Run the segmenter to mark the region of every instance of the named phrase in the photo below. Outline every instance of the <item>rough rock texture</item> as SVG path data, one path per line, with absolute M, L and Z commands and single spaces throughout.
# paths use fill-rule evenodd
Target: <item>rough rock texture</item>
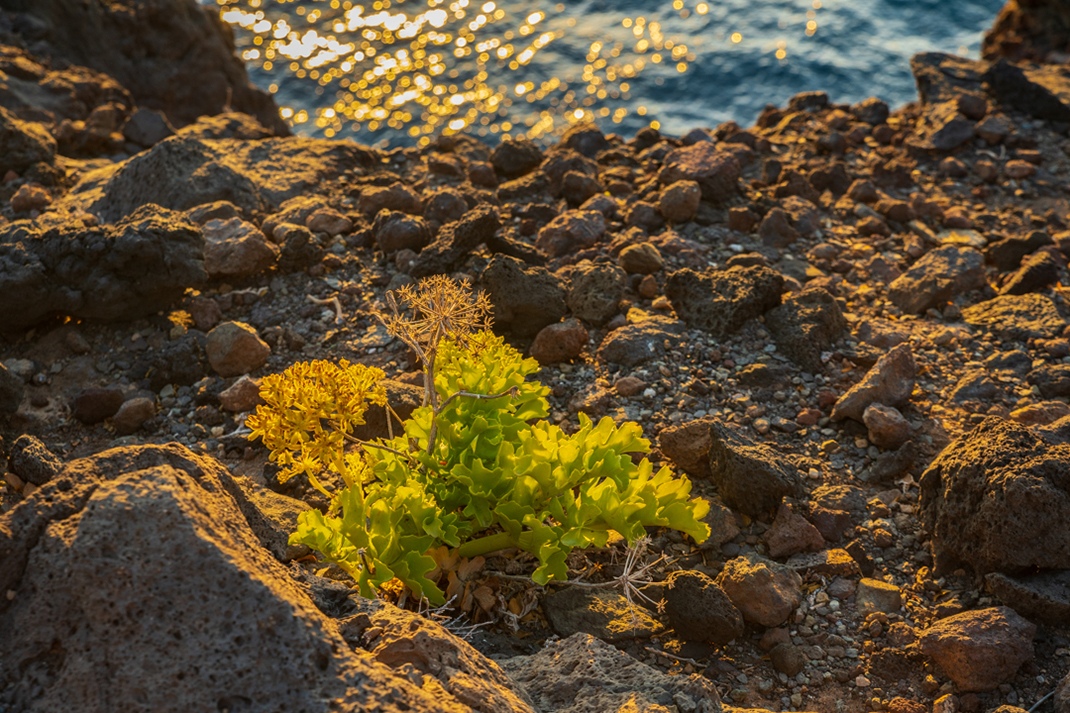
M 711 477 L 709 453 L 713 437 L 711 430 L 713 423 L 712 419 L 700 419 L 679 425 L 666 427 L 658 435 L 658 445 L 663 455 L 672 461 L 681 470 L 696 479 L 707 479 Z
M 753 517 L 765 517 L 776 511 L 785 496 L 796 497 L 802 493 L 801 477 L 796 467 L 767 445 L 750 442 L 743 437 L 717 425 L 713 425 L 710 430 L 711 440 L 709 454 L 710 474 L 722 499 L 729 507 Z
M 618 266 L 604 263 L 582 263 L 569 272 L 570 284 L 567 297 L 567 304 L 574 316 L 584 321 L 597 325 L 601 325 L 610 320 L 618 311 L 618 306 L 624 293 L 627 276 Z
M 343 637 L 354 646 L 368 651 L 375 660 L 393 669 L 413 669 L 420 674 L 414 682 L 427 691 L 439 690 L 447 700 L 451 697 L 476 713 L 495 713 L 507 711 L 519 713 L 536 713 L 527 692 L 508 677 L 498 664 L 486 658 L 468 643 L 450 633 L 441 625 L 415 613 L 398 608 L 386 602 L 350 596 L 358 612 L 339 623 Z
M 238 218 L 226 220 L 208 220 L 203 227 L 205 241 L 204 258 L 205 268 L 210 278 L 232 278 L 256 275 L 272 267 L 277 261 L 279 254 L 279 248 L 267 241 L 263 233 L 254 225 Z
M 853 386 L 836 402 L 831 417 L 834 421 L 849 418 L 861 422 L 868 407 L 875 403 L 887 406 L 898 406 L 907 402 L 914 388 L 916 367 L 912 351 L 908 344 L 899 344 L 879 359 L 861 381 Z
M 208 333 L 205 349 L 208 360 L 211 366 L 220 376 L 227 377 L 244 375 L 264 365 L 271 351 L 269 345 L 260 339 L 254 327 L 241 322 L 228 321 L 217 326 Z
M 1070 568 L 1023 575 L 1018 577 L 998 572 L 993 572 L 986 575 L 984 580 L 986 589 L 997 597 L 1006 605 L 1028 619 L 1054 626 L 1061 626 L 1070 620 Z
M 34 164 L 40 162 L 50 163 L 54 160 L 56 151 L 56 142 L 44 127 L 37 123 L 22 121 L 6 109 L 0 106 L 0 172 L 14 171 L 19 174 Z
M 107 221 L 116 221 L 149 203 L 180 211 L 216 201 L 229 201 L 247 215 L 275 210 L 285 201 L 310 190 L 353 167 L 367 165 L 375 159 L 371 151 L 352 143 L 300 138 L 270 139 L 262 141 L 241 141 L 233 139 L 202 139 L 179 135 L 160 142 L 149 151 L 138 154 L 124 162 L 88 173 L 66 198 L 66 202 L 86 209 Z
M 655 711 L 679 709 L 677 701 L 688 700 L 692 713 L 713 713 L 722 710 L 719 698 L 712 682 L 695 674 L 684 676 L 668 676 L 617 649 L 586 634 L 576 634 L 563 640 L 551 643 L 536 655 L 509 658 L 499 661 L 503 669 L 516 681 L 530 691 L 537 707 L 543 713 L 626 713 L 630 711 Z
M 214 7 L 202 7 L 194 0 L 121 0 L 105 3 L 71 3 L 60 0 L 11 0 L 4 5 L 6 10 L 26 13 L 37 21 L 51 56 L 98 70 L 116 78 L 142 106 L 163 111 L 175 125 L 187 125 L 202 115 L 219 114 L 225 107 L 250 114 L 281 136 L 289 133 L 270 95 L 250 84 L 243 63 L 236 57 L 232 31 L 220 20 Z
M 766 326 L 772 332 L 779 350 L 807 371 L 816 372 L 822 370 L 821 352 L 830 350 L 835 341 L 847 330 L 847 324 L 838 304 L 833 296 L 821 288 L 811 288 L 791 295 L 779 306 L 766 313 Z
M 931 545 L 937 570 L 945 572 L 965 563 L 981 574 L 992 571 L 1019 572 L 1034 568 L 1070 568 L 1070 492 L 1070 444 L 1048 445 L 1039 434 L 1022 425 L 995 417 L 988 417 L 972 431 L 949 444 L 920 478 L 920 504 L 922 521 L 931 534 Z
M 741 168 L 739 161 L 732 152 L 721 150 L 711 142 L 701 142 L 672 150 L 665 158 L 663 166 L 657 177 L 661 185 L 668 186 L 682 180 L 697 182 L 702 191 L 702 199 L 712 203 L 725 203 L 737 194 Z
M 666 352 L 666 341 L 676 339 L 684 332 L 684 326 L 681 322 L 661 317 L 653 317 L 634 324 L 629 324 L 611 331 L 603 340 L 598 349 L 598 357 L 604 361 L 629 367 L 633 367 L 644 362 L 663 356 Z
M 1066 325 L 1066 320 L 1061 317 L 1051 297 L 1033 293 L 1024 295 L 1002 295 L 966 308 L 962 310 L 963 320 L 972 326 L 989 331 L 1002 338 L 1021 340 L 1050 337 L 1059 334 Z
M 540 230 L 535 242 L 536 247 L 551 257 L 558 257 L 591 247 L 601 239 L 606 229 L 606 223 L 603 215 L 596 211 L 579 210 L 562 213 Z
M 38 485 L 43 485 L 54 477 L 62 468 L 62 463 L 47 447 L 44 443 L 32 435 L 24 434 L 16 440 L 11 449 L 9 466 L 12 471 L 25 481 Z
M 150 314 L 166 307 L 182 295 L 186 288 L 200 284 L 206 280 L 203 259 L 204 241 L 200 230 L 177 214 L 152 206 L 146 206 L 115 226 L 83 228 L 70 224 L 35 235 L 23 228 L 10 229 L 0 236 L 0 330 L 29 326 L 55 313 L 88 319 L 122 320 Z
M 520 260 L 506 256 L 498 255 L 493 258 L 480 276 L 480 284 L 487 292 L 492 304 L 495 326 L 508 330 L 520 336 L 534 336 L 543 328 L 560 320 L 566 313 L 565 290 L 555 276 L 544 268 L 527 266 Z
M 920 635 L 919 646 L 922 652 L 934 660 L 942 672 L 955 683 L 960 691 L 990 691 L 1011 678 L 1022 664 L 1034 657 L 1033 642 L 1037 627 L 1007 607 L 997 607 L 958 614 L 939 620 Z
M 747 320 L 760 316 L 780 303 L 784 280 L 778 273 L 766 267 L 750 266 L 699 273 L 687 268 L 676 271 L 668 277 L 665 292 L 678 316 L 691 327 L 706 330 L 716 337 L 723 337 L 740 328 Z
M 580 632 L 592 635 L 605 642 L 622 644 L 637 639 L 647 639 L 663 630 L 663 625 L 646 610 L 629 601 L 617 591 L 608 589 L 592 590 L 576 587 L 569 587 L 549 594 L 543 599 L 543 610 L 552 629 L 558 636 L 565 638 Z
M 964 292 L 980 288 L 985 284 L 984 259 L 982 254 L 971 248 L 951 245 L 933 250 L 921 258 L 905 273 L 891 283 L 888 295 L 890 300 L 904 312 L 919 314 L 932 307 L 937 307 Z
M 500 226 L 500 220 L 496 210 L 489 206 L 480 206 L 465 213 L 457 220 L 441 227 L 435 240 L 420 252 L 410 271 L 412 277 L 424 277 L 448 272 L 455 269 L 479 244 L 491 242 Z
M 1052 52 L 1070 52 L 1070 9 L 1061 0 L 1010 0 L 1004 6 L 991 29 L 985 35 L 982 47 L 982 55 L 987 59 L 1005 57 L 1015 60 L 1023 59 L 1044 60 Z
M 743 617 L 727 595 L 713 580 L 703 573 L 695 570 L 684 570 L 671 573 L 666 581 L 665 598 L 665 612 L 677 636 L 687 641 L 709 642 L 718 645 L 726 644 L 742 635 L 744 628 Z
M 992 86 L 996 95 L 1008 106 L 1020 107 L 1037 118 L 1051 121 L 1070 122 L 1070 72 L 1061 66 L 1046 65 L 1031 67 L 1022 67 L 1001 59 L 995 62 L 986 74 L 986 79 Z
M 747 621 L 766 627 L 775 627 L 784 623 L 802 600 L 801 579 L 799 574 L 785 566 L 752 553 L 728 561 L 715 581 L 726 593 Z
M 19 710 L 138 710 L 173 711 L 233 709 L 272 711 L 406 708 L 419 711 L 468 710 L 454 699 L 424 692 L 381 664 L 351 654 L 332 621 L 319 612 L 281 566 L 256 545 L 257 539 L 224 487 L 229 474 L 217 463 L 177 446 L 117 449 L 73 463 L 33 497 L 24 501 L 0 518 L 0 587 L 16 595 L 0 600 L 0 630 L 7 632 L 0 654 L 0 676 L 8 704 Z

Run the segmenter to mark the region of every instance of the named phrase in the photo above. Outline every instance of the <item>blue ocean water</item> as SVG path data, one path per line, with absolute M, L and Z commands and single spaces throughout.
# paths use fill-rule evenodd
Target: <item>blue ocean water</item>
M 254 82 L 272 92 L 297 133 L 321 136 L 348 136 L 365 143 L 410 144 L 425 142 L 436 133 L 468 132 L 493 140 L 506 134 L 549 138 L 578 121 L 596 120 L 606 130 L 628 135 L 649 124 L 673 135 L 731 120 L 749 126 L 766 103 L 780 104 L 799 91 L 824 90 L 836 102 L 852 102 L 875 95 L 895 106 L 916 98 L 908 61 L 915 52 L 938 51 L 977 56 L 983 31 L 991 24 L 1004 0 L 580 0 L 568 3 L 543 0 L 201 0 L 218 4 L 223 18 L 233 26 Z

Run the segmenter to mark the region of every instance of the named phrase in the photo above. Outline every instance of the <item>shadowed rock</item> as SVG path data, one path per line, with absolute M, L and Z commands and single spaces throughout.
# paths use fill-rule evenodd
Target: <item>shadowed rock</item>
M 198 285 L 207 279 L 203 261 L 204 241 L 200 229 L 179 215 L 155 206 L 145 206 L 115 226 L 83 228 L 73 223 L 35 235 L 24 228 L 15 228 L 0 236 L 0 330 L 27 327 L 53 314 L 67 315 L 86 319 L 123 320 L 151 314 L 167 307 L 189 287 Z
M 11 595 L 0 601 L 0 630 L 7 632 L 0 654 L 0 685 L 17 711 L 132 710 L 179 711 L 229 709 L 292 711 L 364 710 L 455 711 L 470 710 L 451 696 L 433 696 L 382 664 L 351 653 L 333 622 L 322 614 L 275 560 L 262 549 L 227 488 L 229 476 L 221 465 L 178 446 L 117 449 L 72 463 L 33 497 L 23 501 L 0 519 L 0 585 Z

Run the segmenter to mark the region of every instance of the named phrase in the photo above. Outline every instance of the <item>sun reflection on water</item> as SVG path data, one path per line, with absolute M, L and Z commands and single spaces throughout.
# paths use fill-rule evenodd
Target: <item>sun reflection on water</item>
M 558 133 L 572 123 L 595 120 L 606 126 L 639 117 L 656 128 L 660 125 L 631 96 L 633 81 L 642 74 L 685 74 L 696 59 L 695 51 L 664 27 L 666 19 L 704 22 L 713 9 L 710 3 L 679 0 L 658 3 L 644 15 L 609 14 L 596 8 L 578 18 L 559 3 L 526 3 L 526 11 L 509 10 L 490 0 L 381 0 L 360 4 L 345 0 L 217 0 L 223 20 L 242 29 L 242 58 L 271 75 L 275 92 L 282 81 L 315 81 L 319 95 L 334 91 L 335 102 L 313 111 L 281 105 L 282 116 L 298 129 L 330 137 L 350 132 L 377 137 L 404 131 L 415 144 L 427 144 L 433 135 L 466 132 L 482 135 L 541 137 Z M 570 69 L 561 72 L 561 56 L 550 57 L 555 42 L 569 35 L 568 53 L 578 39 L 587 49 L 585 57 L 568 58 Z M 816 33 L 820 0 L 807 15 L 806 36 Z M 717 32 L 735 45 L 743 41 L 742 34 Z M 787 58 L 786 42 L 774 48 L 777 59 Z

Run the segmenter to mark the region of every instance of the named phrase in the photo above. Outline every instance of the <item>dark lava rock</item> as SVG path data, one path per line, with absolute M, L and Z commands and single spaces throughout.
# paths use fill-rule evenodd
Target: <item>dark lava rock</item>
M 312 232 L 304 226 L 285 223 L 277 226 L 273 236 L 280 246 L 280 251 L 278 261 L 278 270 L 284 273 L 289 273 L 303 270 L 320 262 L 327 251 Z
M 146 148 L 150 147 L 171 136 L 176 132 L 163 113 L 145 108 L 137 108 L 122 127 L 122 134 L 126 140 Z
M 594 123 L 577 124 L 567 129 L 561 138 L 560 144 L 585 156 L 593 159 L 600 153 L 612 147 L 610 142 L 598 127 Z
M 639 364 L 665 355 L 668 348 L 666 344 L 676 343 L 685 330 L 682 322 L 662 317 L 653 317 L 637 323 L 625 325 L 608 333 L 597 350 L 599 360 L 628 367 L 633 367 Z
M 784 248 L 793 243 L 799 238 L 799 234 L 790 223 L 788 213 L 781 208 L 774 208 L 767 213 L 759 226 L 758 235 L 764 245 L 774 248 Z
M 14 171 L 21 174 L 32 165 L 39 162 L 52 163 L 55 157 L 56 141 L 41 124 L 23 121 L 4 108 L 0 106 L 0 172 Z
M 607 263 L 593 263 L 585 262 L 578 265 L 567 272 L 570 283 L 567 299 L 568 306 L 575 317 L 595 325 L 603 325 L 619 312 L 619 302 L 623 297 L 627 279 L 626 273 L 617 266 Z
M 1018 271 L 1009 277 L 1000 290 L 1001 295 L 1020 295 L 1039 291 L 1059 281 L 1060 271 L 1060 266 L 1057 260 L 1048 252 L 1042 251 L 1033 254 L 1024 259 Z
M 88 210 L 110 222 L 116 221 L 149 203 L 181 211 L 217 201 L 230 201 L 248 215 L 274 210 L 291 198 L 321 187 L 324 182 L 358 166 L 367 166 L 378 161 L 372 152 L 353 143 L 302 138 L 268 139 L 261 141 L 243 141 L 231 139 L 203 140 L 181 135 L 166 140 L 118 165 L 105 181 L 95 173 L 73 188 L 70 198 L 91 201 Z
M 739 329 L 747 320 L 760 316 L 780 303 L 784 283 L 781 275 L 766 266 L 732 267 L 732 268 L 701 273 L 685 268 L 670 274 L 666 283 L 665 292 L 678 316 L 691 327 L 705 330 L 715 337 L 724 337 Z
M 145 379 L 150 390 L 157 392 L 168 384 L 184 386 L 192 385 L 208 374 L 210 369 L 205 350 L 206 334 L 192 331 L 166 343 L 158 349 L 148 350 L 135 361 L 129 373 L 136 379 Z
M 723 204 L 737 195 L 741 168 L 739 161 L 734 153 L 719 149 L 715 144 L 708 142 L 701 142 L 672 150 L 665 157 L 658 178 L 660 185 L 667 186 L 681 180 L 690 180 L 698 183 L 702 191 L 703 200 L 716 204 Z
M 984 252 L 986 261 L 1004 272 L 1016 269 L 1024 257 L 1047 245 L 1052 245 L 1053 241 L 1049 234 L 1043 231 L 1033 231 L 1025 235 L 1014 235 L 988 245 Z
M 732 509 L 757 518 L 771 516 L 778 508 L 783 497 L 798 497 L 802 492 L 802 480 L 797 468 L 769 445 L 753 443 L 739 434 L 719 425 L 712 425 L 711 430 L 711 442 L 709 457 L 711 477 L 723 501 Z
M 548 186 L 549 190 L 554 197 L 562 197 L 565 176 L 572 173 L 596 177 L 598 173 L 598 165 L 592 160 L 575 151 L 562 147 L 556 147 L 548 153 L 544 162 L 541 166 L 541 172 L 549 182 Z
M 880 357 L 863 378 L 840 397 L 834 406 L 831 418 L 835 420 L 850 418 L 860 422 L 864 421 L 864 413 L 871 404 L 882 404 L 886 406 L 900 406 L 908 401 L 913 391 L 916 373 L 916 365 L 910 345 L 905 343 L 896 346 Z
M 215 115 L 229 109 L 251 114 L 281 137 L 290 133 L 270 95 L 250 83 L 243 62 L 237 57 L 232 30 L 220 20 L 217 9 L 201 6 L 194 0 L 118 0 L 106 3 L 70 3 L 63 0 L 12 0 L 4 9 L 24 13 L 40 26 L 40 37 L 52 57 L 98 70 L 118 80 L 131 93 L 139 106 L 163 111 L 177 127 L 190 123 L 204 115 Z
M 542 251 L 551 257 L 559 257 L 594 246 L 605 235 L 606 225 L 605 217 L 597 211 L 570 210 L 556 217 L 539 231 L 535 244 Z
M 413 277 L 426 277 L 431 275 L 447 273 L 458 268 L 471 252 L 482 243 L 490 243 L 501 226 L 497 211 L 492 206 L 480 206 L 464 214 L 461 219 L 443 226 L 439 231 L 437 238 L 419 253 L 409 272 Z
M 580 632 L 589 634 L 609 643 L 623 643 L 636 639 L 647 639 L 662 630 L 662 626 L 648 611 L 629 601 L 617 591 L 607 590 L 592 590 L 575 587 L 570 587 L 548 594 L 543 601 L 543 610 L 550 626 L 557 635 L 564 638 Z
M 793 677 L 803 670 L 806 663 L 806 658 L 801 650 L 796 646 L 790 643 L 781 643 L 774 647 L 769 653 L 771 662 L 775 670 L 788 676 Z
M 418 251 L 428 245 L 431 240 L 431 230 L 423 218 L 396 211 L 391 211 L 384 209 L 376 216 L 372 229 L 378 247 L 385 253 L 392 253 L 404 249 Z
M 935 52 L 914 54 L 909 63 L 918 88 L 919 95 L 923 103 L 932 104 L 953 101 L 963 94 L 972 94 L 984 97 L 982 84 L 986 64 L 957 56 Z
M 1070 396 L 1070 364 L 1045 364 L 1031 371 L 1028 375 L 1027 379 L 1029 383 L 1035 386 L 1042 396 L 1049 399 Z
M 711 419 L 700 419 L 683 424 L 664 428 L 658 435 L 658 445 L 663 455 L 681 470 L 696 479 L 705 480 L 710 478 L 709 450 L 712 443 L 711 427 L 714 425 Z
M 883 452 L 864 470 L 859 475 L 859 479 L 866 483 L 885 484 L 891 484 L 909 470 L 919 458 L 919 450 L 914 441 L 908 440 L 894 450 Z
M 492 152 L 490 159 L 496 172 L 507 179 L 515 179 L 525 175 L 536 169 L 543 161 L 543 154 L 539 147 L 529 140 L 524 138 L 515 138 L 502 141 Z
M 984 581 L 987 591 L 999 598 L 1003 603 L 1028 619 L 1055 626 L 1064 626 L 1070 619 L 1070 569 L 1062 569 L 1018 576 L 1013 576 L 998 572 L 993 572 L 985 575 Z
M 1070 444 L 1049 445 L 1035 432 L 1019 424 L 996 417 L 988 417 L 972 431 L 950 443 L 920 478 L 920 509 L 922 521 L 931 535 L 931 545 L 937 571 L 946 572 L 965 563 L 980 574 L 995 571 L 1015 573 L 1032 569 L 1070 569 L 1070 493 Z
M 33 436 L 24 434 L 15 441 L 11 449 L 9 466 L 12 472 L 24 480 L 39 486 L 43 485 L 53 478 L 62 469 L 63 464 L 58 457 L 49 450 L 42 441 Z
M 152 206 L 146 206 L 115 226 L 83 228 L 73 224 L 51 229 L 39 235 L 28 234 L 24 229 L 14 229 L 0 236 L 0 330 L 27 327 L 55 313 L 88 319 L 113 320 L 131 319 L 159 311 L 181 297 L 187 288 L 201 284 L 207 279 L 203 261 L 204 240 L 200 229 L 178 214 Z
M 811 288 L 789 295 L 781 305 L 770 310 L 765 317 L 766 326 L 772 333 L 779 350 L 804 369 L 816 373 L 822 369 L 821 352 L 830 350 L 832 346 L 843 334 L 848 327 L 838 303 L 832 295 L 820 288 Z
M 970 247 L 946 246 L 929 252 L 921 258 L 906 272 L 891 283 L 888 294 L 890 300 L 904 312 L 915 314 L 921 313 L 932 307 L 937 307 L 961 294 L 985 286 L 984 260 L 983 255 Z
M 0 362 L 0 414 L 6 414 L 15 413 L 18 409 L 21 403 L 24 393 L 24 385 L 21 379 Z
M 121 389 L 115 388 L 89 388 L 81 391 L 71 402 L 71 412 L 73 417 L 82 423 L 88 425 L 99 423 L 114 415 L 122 405 L 124 400 L 124 395 Z
M 0 651 L 0 683 L 7 704 L 20 711 L 149 709 L 161 712 L 226 709 L 328 711 L 338 700 L 357 710 L 461 711 L 469 709 L 441 693 L 431 696 L 385 665 L 354 654 L 339 633 L 337 623 L 320 612 L 283 566 L 266 549 L 240 508 L 251 506 L 223 465 L 176 445 L 115 449 L 71 463 L 38 493 L 0 516 L 0 589 L 20 593 L 0 604 L 0 628 L 6 635 Z M 263 667 L 264 651 L 286 659 L 286 667 Z M 160 656 L 160 644 L 167 641 L 167 656 Z M 145 685 L 166 678 L 168 686 Z
M 534 337 L 542 328 L 559 321 L 567 312 L 565 300 L 566 292 L 557 277 L 542 267 L 527 267 L 522 261 L 507 256 L 495 255 L 480 276 L 480 284 L 487 292 L 492 304 L 495 326 L 520 336 Z
M 965 322 L 977 328 L 986 330 L 1002 338 L 1025 341 L 1029 339 L 1058 336 L 1066 326 L 1066 322 L 1061 316 L 1051 298 L 1035 293 L 1021 295 L 1005 295 L 962 309 L 962 317 Z
M 997 97 L 1005 104 L 1044 120 L 1066 123 L 1070 123 L 1070 70 L 1058 65 L 1043 65 L 1031 67 L 1020 67 L 1001 58 L 993 64 L 984 77 L 991 85 Z
M 665 612 L 673 629 L 680 638 L 686 641 L 708 642 L 720 646 L 724 645 L 741 636 L 744 630 L 743 617 L 724 591 L 707 574 L 694 570 L 684 570 L 671 573 L 666 581 L 665 596 Z

